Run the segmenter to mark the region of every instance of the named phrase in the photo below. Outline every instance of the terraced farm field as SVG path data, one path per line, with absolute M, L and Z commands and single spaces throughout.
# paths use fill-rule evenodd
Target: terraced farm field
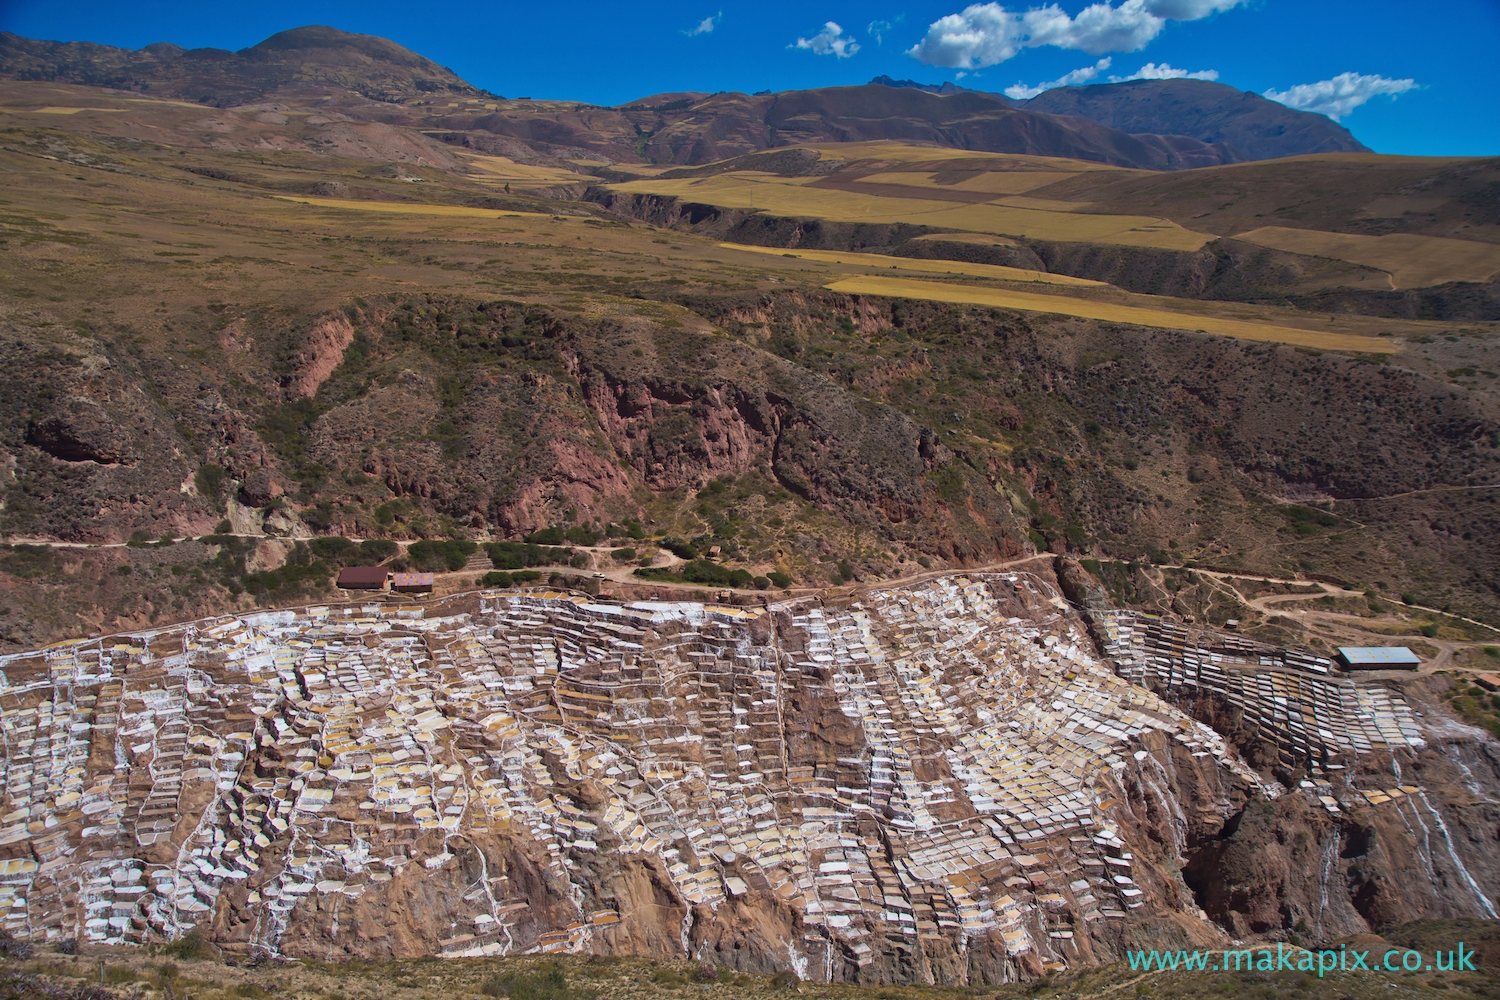
M 1393 288 L 1411 288 L 1457 281 L 1481 282 L 1491 280 L 1500 270 L 1500 246 L 1481 242 L 1408 234 L 1373 236 L 1337 233 L 1272 226 L 1236 235 L 1235 239 L 1293 253 L 1332 258 L 1381 269 L 1390 273 Z
M 1369 353 L 1394 353 L 1398 348 L 1391 341 L 1379 338 L 1293 328 L 1220 317 L 1198 315 L 1105 302 L 1064 295 L 1050 295 L 1007 289 L 878 276 L 858 276 L 835 281 L 824 287 L 837 292 L 898 297 L 959 304 L 982 305 L 1145 326 L 1186 329 L 1235 338 L 1327 350 Z
M 836 222 L 917 224 L 950 229 L 1071 242 L 1089 242 L 1190 251 L 1197 250 L 1212 238 L 1162 218 L 1142 215 L 1105 215 L 1081 213 L 1070 202 L 1038 207 L 1019 207 L 991 202 L 962 204 L 936 196 L 930 199 L 815 186 L 816 177 L 785 177 L 770 173 L 744 171 L 697 178 L 642 179 L 610 185 L 617 192 L 671 196 L 687 201 L 737 209 L 750 209 L 781 216 L 814 217 Z
M 885 269 L 945 274 L 959 274 L 1010 281 L 1033 282 L 1076 287 L 1110 288 L 1106 283 L 1041 271 L 1003 266 L 957 261 L 894 257 L 887 255 L 837 251 L 803 250 L 783 250 L 779 248 L 722 243 L 721 248 L 840 264 L 860 265 Z

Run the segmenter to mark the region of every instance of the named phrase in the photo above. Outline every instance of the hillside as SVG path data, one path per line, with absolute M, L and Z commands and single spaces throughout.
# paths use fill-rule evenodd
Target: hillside
M 1187 136 L 1209 144 L 1228 146 L 1238 160 L 1263 160 L 1303 154 L 1370 151 L 1344 128 L 1323 115 L 1292 109 L 1251 92 L 1243 92 L 1216 82 L 1192 80 L 1139 80 L 1128 82 L 1052 89 L 1017 105 L 1029 111 L 1084 118 L 1126 133 L 1150 133 Z
M 387 40 L 318 26 L 289 30 L 239 52 L 207 49 L 188 51 L 164 42 L 136 51 L 83 43 L 47 42 L 0 34 L 0 79 L 118 88 L 224 108 L 272 101 L 305 103 L 367 119 L 452 131 L 455 139 L 480 149 L 499 143 L 519 144 L 534 155 L 591 156 L 622 162 L 701 164 L 795 143 L 897 140 L 971 150 L 1067 157 L 1150 170 L 1175 170 L 1258 158 L 1362 147 L 1326 119 L 1318 120 L 1347 139 L 1337 141 L 1285 108 L 1280 118 L 1262 108 L 1208 111 L 1188 101 L 1182 88 L 1130 92 L 1131 102 L 1111 91 L 1108 110 L 1097 101 L 1058 111 L 1045 102 L 1064 100 L 1045 94 L 1020 110 L 1001 96 L 956 88 L 947 93 L 876 84 L 750 96 L 739 94 L 666 94 L 608 109 L 571 101 L 505 101 L 482 93 L 449 71 Z M 1139 127 L 1155 112 L 1161 126 Z
M 1495 952 L 1500 871 L 1500 605 L 1500 161 L 1324 153 L 1184 169 L 1183 156 L 1234 150 L 1007 107 L 982 94 L 877 86 L 757 96 L 676 92 L 613 108 L 485 96 L 388 43 L 313 28 L 237 53 L 97 52 L 6 41 L 42 79 L 0 79 L 0 694 L 0 1000 L 596 1000 L 645 997 L 1050 1000 L 1377 999 L 1494 998 L 1494 971 L 1441 967 L 1407 974 L 1141 970 L 1138 949 L 1414 948 Z M 1334 666 L 1341 645 L 1409 646 L 1422 669 L 1357 673 Z M 68 82 L 113 65 L 120 86 Z
M 446 69 L 384 38 L 353 34 L 326 27 L 312 26 L 281 32 L 252 47 L 235 52 L 217 49 L 186 50 L 166 42 L 131 50 L 88 43 L 39 41 L 0 32 L 0 77 L 16 80 L 66 83 L 131 90 L 219 107 L 252 104 L 272 98 L 314 100 L 332 95 L 336 103 L 350 94 L 385 102 L 421 100 L 436 94 L 476 97 L 481 93 Z

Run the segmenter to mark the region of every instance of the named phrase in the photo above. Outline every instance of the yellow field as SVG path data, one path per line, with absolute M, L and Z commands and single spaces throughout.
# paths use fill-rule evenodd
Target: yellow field
M 938 184 L 934 172 L 902 171 L 887 171 L 864 176 L 860 180 L 872 183 L 897 184 L 921 188 L 956 190 L 1003 195 L 1017 195 L 1076 176 L 1076 172 L 1020 171 L 984 171 L 952 184 Z
M 1155 327 L 1192 330 L 1235 338 L 1331 350 L 1370 353 L 1394 353 L 1398 348 L 1388 339 L 1306 330 L 1219 317 L 1195 315 L 1056 295 L 878 276 L 856 276 L 831 283 L 824 287 L 841 293 L 876 295 L 1006 308 Z
M 1233 236 L 1238 240 L 1288 252 L 1337 259 L 1380 269 L 1390 274 L 1393 288 L 1414 288 L 1454 281 L 1486 281 L 1500 272 L 1500 246 L 1472 241 L 1404 234 L 1368 236 L 1278 227 L 1266 227 Z
M 366 201 L 305 196 L 275 196 L 277 200 L 287 201 L 316 207 L 396 214 L 459 217 L 493 219 L 508 217 L 548 217 L 546 213 L 517 212 L 459 206 L 395 202 Z
M 792 257 L 829 263 L 876 267 L 881 269 L 970 275 L 1010 281 L 1031 282 L 1067 286 L 1109 288 L 1107 283 L 1035 270 L 957 261 L 904 258 L 886 255 L 835 251 L 803 250 L 788 250 L 781 248 L 720 243 L 722 248 L 783 257 Z
M 593 177 L 560 168 L 536 166 L 520 164 L 506 157 L 466 153 L 460 153 L 464 160 L 479 172 L 481 181 L 494 184 L 517 183 L 534 185 L 543 184 L 562 184 L 595 181 Z
M 964 150 L 932 146 L 921 146 L 886 140 L 849 143 L 821 143 L 805 144 L 798 147 L 819 151 L 825 158 L 852 162 L 868 160 L 888 161 L 898 163 L 925 163 L 939 161 L 977 159 L 1004 161 L 1026 167 L 1057 171 L 1114 171 L 1127 169 L 1095 162 L 1058 157 L 1048 157 L 1020 154 Z
M 838 222 L 919 224 L 937 227 L 1072 242 L 1092 242 L 1193 251 L 1212 239 L 1164 219 L 1131 215 L 1099 215 L 992 204 L 963 204 L 918 198 L 899 198 L 809 186 L 814 179 L 803 177 L 788 178 L 762 172 L 737 172 L 701 178 L 642 179 L 609 186 L 619 192 L 666 195 L 731 208 L 752 209 L 782 216 L 811 216 Z

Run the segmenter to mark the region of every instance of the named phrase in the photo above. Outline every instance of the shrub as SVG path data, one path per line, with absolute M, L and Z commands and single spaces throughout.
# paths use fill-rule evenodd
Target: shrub
M 498 571 L 489 571 L 481 578 L 481 585 L 486 588 L 497 587 L 502 588 L 512 586 L 512 577 L 510 573 Z
M 1426 625 L 1422 626 L 1419 630 L 1422 635 L 1431 638 L 1437 637 L 1439 626 L 1435 623 Z
M 772 582 L 767 576 L 755 576 L 752 580 L 752 585 L 758 590 L 768 590 Z
M 697 983 L 717 983 L 720 978 L 719 970 L 714 966 L 706 964 L 702 964 L 695 972 L 693 976 L 693 981 Z
M 690 561 L 699 559 L 699 551 L 689 543 L 679 539 L 668 537 L 661 542 L 662 547 L 666 548 L 679 558 Z
M 395 555 L 399 547 L 393 542 L 386 540 L 367 540 L 359 544 L 359 560 L 374 564 L 379 564 Z
M 466 564 L 470 555 L 477 551 L 475 543 L 463 540 L 453 539 L 444 541 L 425 540 L 414 543 L 407 547 L 406 555 L 414 567 L 425 572 L 434 572 L 443 570 L 454 571 L 461 570 Z
M 114 985 L 133 982 L 137 977 L 133 970 L 127 967 L 119 966 L 107 966 L 104 972 L 104 981 L 109 984 Z
M 620 562 L 627 562 L 634 561 L 637 557 L 637 550 L 632 547 L 624 547 L 613 550 L 611 553 L 612 558 Z
M 650 980 L 657 985 L 669 988 L 678 987 L 684 985 L 686 981 L 685 977 L 673 969 L 667 968 L 662 968 L 654 971 Z
M 166 944 L 162 949 L 162 954 L 168 957 L 183 960 L 191 960 L 211 957 L 216 950 L 199 928 L 195 927 L 177 939 Z
M 34 951 L 33 945 L 29 942 L 15 938 L 9 930 L 0 929 L 0 957 L 24 960 L 31 958 Z
M 313 538 L 306 543 L 314 555 L 337 565 L 348 565 L 358 559 L 360 548 L 358 544 L 342 537 Z
M 1401 596 L 1403 603 L 1409 606 L 1415 605 L 1417 603 L 1417 599 L 1415 595 L 1410 593 L 1403 593 Z
M 1484 652 L 1485 654 L 1492 657 L 1500 657 L 1500 646 L 1484 646 Z
M 575 544 L 585 546 L 592 546 L 599 542 L 600 534 L 588 526 L 571 526 L 565 533 L 566 540 Z
M 847 560 L 840 560 L 837 565 L 837 581 L 844 584 L 853 578 L 853 572 L 851 567 Z
M 509 542 L 494 542 L 485 545 L 485 549 L 495 568 L 505 570 L 519 569 L 534 566 L 567 564 L 574 554 L 572 549 L 544 547 L 535 543 Z
M 577 994 L 569 989 L 562 967 L 555 962 L 545 964 L 530 972 L 516 971 L 493 976 L 482 985 L 481 992 L 487 996 L 508 997 L 512 1000 L 572 1000 Z
M 559 526 L 553 526 L 526 536 L 524 540 L 529 543 L 539 545 L 558 545 L 564 542 L 564 529 Z
M 776 974 L 770 981 L 771 987 L 778 989 L 792 989 L 797 987 L 800 981 L 794 972 L 789 970 L 785 970 Z
M 223 519 L 215 526 L 215 534 L 226 535 L 231 533 L 233 529 L 232 523 L 227 519 Z
M 199 467 L 194 476 L 194 481 L 200 495 L 209 500 L 217 507 L 222 504 L 225 487 L 229 478 L 227 471 L 218 465 L 204 465 Z
M 792 584 L 792 579 L 786 573 L 779 571 L 770 571 L 767 575 L 769 582 L 773 585 L 779 588 L 784 589 L 790 588 Z

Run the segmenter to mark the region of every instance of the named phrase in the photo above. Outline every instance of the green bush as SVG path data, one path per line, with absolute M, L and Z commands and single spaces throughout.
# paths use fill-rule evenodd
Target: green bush
M 512 586 L 512 574 L 500 571 L 488 571 L 481 579 L 481 586 L 488 588 L 503 588 Z
M 800 981 L 794 972 L 785 970 L 776 974 L 770 981 L 771 987 L 778 989 L 792 989 L 797 987 Z
M 790 576 L 783 572 L 779 571 L 770 571 L 767 575 L 769 582 L 776 587 L 782 589 L 789 589 L 792 585 L 792 580 Z
M 569 989 L 565 975 L 560 965 L 551 961 L 530 972 L 518 971 L 503 973 L 487 980 L 480 989 L 484 995 L 496 997 L 508 997 L 512 1000 L 573 1000 L 581 995 L 577 991 Z
M 584 546 L 593 546 L 600 540 L 600 534 L 588 526 L 572 526 L 565 532 L 565 537 L 568 542 Z
M 755 576 L 751 581 L 756 590 L 767 590 L 771 585 L 771 580 L 766 576 Z
M 195 484 L 200 495 L 209 500 L 217 507 L 222 504 L 229 475 L 227 471 L 218 465 L 204 465 L 199 467 L 194 477 Z
M 485 550 L 489 556 L 494 567 L 503 570 L 520 569 L 533 566 L 560 565 L 567 564 L 574 555 L 573 549 L 546 547 L 534 543 L 510 542 L 493 542 L 485 545 Z
M 373 539 L 361 542 L 359 556 L 361 561 L 371 564 L 378 564 L 394 556 L 400 548 L 396 543 L 386 540 Z
M 1500 657 L 1500 646 L 1484 646 L 1484 652 L 1485 654 L 1492 657 Z
M 679 558 L 690 561 L 698 559 L 700 554 L 694 546 L 687 542 L 676 538 L 668 537 L 661 542 L 662 547 L 666 548 Z
M 1437 637 L 1439 626 L 1435 623 L 1426 625 L 1421 626 L 1419 630 L 1422 635 L 1431 638 Z
M 565 541 L 564 530 L 561 526 L 553 526 L 525 536 L 524 540 L 529 543 L 539 545 L 560 545 Z
M 194 927 L 185 934 L 163 946 L 162 953 L 165 957 L 187 960 L 199 959 L 213 957 L 217 950 L 199 928 Z
M 1417 599 L 1415 595 L 1410 593 L 1403 593 L 1401 596 L 1403 603 L 1409 606 L 1415 605 L 1417 603 Z
M 614 549 L 611 553 L 612 558 L 620 562 L 627 562 L 634 561 L 637 557 L 637 549 L 630 547 Z
M 227 519 L 222 519 L 215 527 L 215 534 L 227 535 L 231 533 L 233 529 L 232 523 Z
M 475 543 L 464 540 L 452 539 L 444 541 L 425 540 L 414 543 L 407 547 L 406 556 L 413 566 L 424 572 L 451 571 L 461 570 L 478 547 Z
M 342 537 L 324 537 L 309 540 L 307 544 L 312 553 L 318 557 L 340 566 L 350 565 L 358 561 L 360 556 L 360 545 Z

